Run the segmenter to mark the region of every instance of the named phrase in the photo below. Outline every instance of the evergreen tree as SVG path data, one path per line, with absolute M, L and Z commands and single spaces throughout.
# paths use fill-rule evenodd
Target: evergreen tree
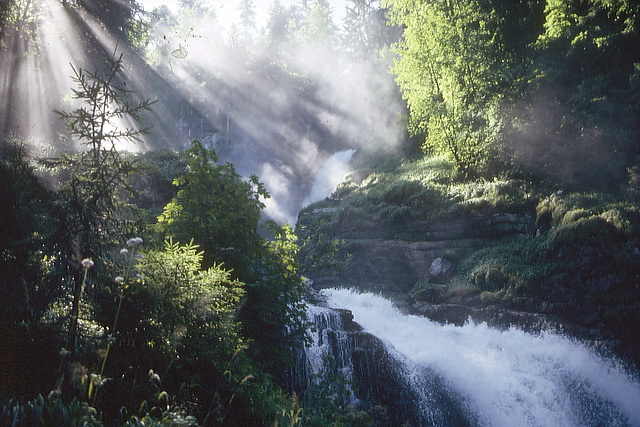
M 356 57 L 366 60 L 376 60 L 379 49 L 386 43 L 391 43 L 391 35 L 389 30 L 391 27 L 386 25 L 386 10 L 380 8 L 378 0 L 350 0 L 346 7 L 346 14 L 343 23 L 344 34 L 343 39 L 344 49 Z
M 256 14 L 254 2 L 251 0 L 241 0 L 238 8 L 240 12 L 241 25 L 244 31 L 244 38 L 247 42 L 249 39 L 249 32 L 255 29 L 256 25 Z
M 97 71 L 90 73 L 81 68 L 73 68 L 74 80 L 79 87 L 73 90 L 74 98 L 81 102 L 80 106 L 71 112 L 56 111 L 74 138 L 89 149 L 76 155 L 46 160 L 48 166 L 64 168 L 69 175 L 60 192 L 60 202 L 64 215 L 63 219 L 69 243 L 68 252 L 74 254 L 71 264 L 73 275 L 73 306 L 68 341 L 69 350 L 75 347 L 78 313 L 86 270 L 80 262 L 85 259 L 99 258 L 109 246 L 125 240 L 134 230 L 135 210 L 122 196 L 131 191 L 127 178 L 137 169 L 135 163 L 119 151 L 117 145 L 124 142 L 140 142 L 142 137 L 150 128 L 140 128 L 136 126 L 141 118 L 140 114 L 152 105 L 152 101 L 132 102 L 130 98 L 131 93 L 120 80 L 122 66 L 122 53 L 117 57 L 115 52 L 106 61 L 104 74 Z M 135 125 L 127 125 L 125 120 L 132 120 Z

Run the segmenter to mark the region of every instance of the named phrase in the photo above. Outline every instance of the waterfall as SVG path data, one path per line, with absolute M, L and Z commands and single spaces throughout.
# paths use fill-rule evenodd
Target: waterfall
M 342 180 L 349 171 L 351 159 L 356 150 L 351 149 L 334 153 L 323 164 L 317 174 L 311 190 L 310 194 L 306 196 L 303 202 L 303 206 L 307 206 L 311 203 L 321 200 L 326 197 L 330 196 L 336 189 L 337 184 Z
M 402 314 L 389 300 L 372 294 L 333 289 L 324 291 L 328 306 L 352 312 L 354 322 L 362 328 L 352 326 L 350 334 L 340 322 L 326 320 L 322 339 L 317 335 L 307 357 L 309 365 L 321 353 L 327 351 L 340 354 L 340 366 L 347 371 L 356 384 L 359 399 L 375 399 L 389 407 L 394 420 L 420 425 L 454 426 L 458 425 L 511 426 L 640 426 L 640 382 L 617 362 L 603 358 L 582 344 L 555 333 L 530 334 L 514 328 L 502 331 L 469 321 L 462 327 L 438 324 L 422 317 Z M 330 313 L 327 309 L 313 308 L 313 317 L 319 312 Z
M 343 321 L 341 312 L 316 306 L 309 306 L 307 313 L 308 320 L 312 326 L 310 333 L 311 344 L 305 351 L 298 355 L 296 374 L 298 384 L 295 388 L 304 389 L 309 387 L 312 382 L 317 380 L 323 371 L 326 359 L 330 357 L 335 363 L 336 374 L 340 374 L 349 381 L 353 381 L 353 370 L 350 340 Z

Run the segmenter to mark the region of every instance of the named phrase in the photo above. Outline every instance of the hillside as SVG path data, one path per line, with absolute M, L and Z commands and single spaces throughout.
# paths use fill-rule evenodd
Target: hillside
M 640 322 L 640 284 L 638 274 L 640 270 L 640 211 L 629 192 L 624 196 L 593 192 L 569 191 L 516 178 L 464 181 L 457 176 L 452 165 L 441 158 L 423 157 L 372 162 L 362 152 L 354 165 L 355 171 L 344 180 L 332 197 L 307 207 L 298 215 L 298 233 L 304 241 L 301 263 L 316 287 L 351 287 L 382 292 L 395 298 L 399 307 L 446 322 L 464 322 L 470 314 L 478 321 L 503 319 L 502 326 L 514 323 L 560 326 L 579 337 L 602 342 L 636 364 L 640 361 L 640 348 L 635 340 Z M 319 252 L 327 250 L 326 242 L 333 239 L 339 262 L 327 263 Z

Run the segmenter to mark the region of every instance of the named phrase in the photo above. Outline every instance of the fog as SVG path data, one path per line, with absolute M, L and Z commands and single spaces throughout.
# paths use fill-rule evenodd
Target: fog
M 133 16 L 149 25 L 149 37 L 132 46 L 105 23 L 95 19 L 81 8 L 46 0 L 39 6 L 33 22 L 36 33 L 5 39 L 14 43 L 0 52 L 0 65 L 4 71 L 1 83 L 3 115 L 0 119 L 1 135 L 29 138 L 37 155 L 48 155 L 79 147 L 65 135 L 64 129 L 53 109 L 70 110 L 74 105 L 70 97 L 73 86 L 71 65 L 91 71 L 100 70 L 104 55 L 123 53 L 124 70 L 121 79 L 137 101 L 149 98 L 157 101 L 149 114 L 143 116 L 141 125 L 154 127 L 143 143 L 119 147 L 133 151 L 187 148 L 193 139 L 199 139 L 218 152 L 222 161 L 232 161 L 242 176 L 258 175 L 273 197 L 267 201 L 266 216 L 281 223 L 294 223 L 299 209 L 310 200 L 325 197 L 332 190 L 326 187 L 319 193 L 316 176 L 321 167 L 334 153 L 362 149 L 370 144 L 395 146 L 403 135 L 397 117 L 404 109 L 392 76 L 388 74 L 390 59 L 381 60 L 380 48 L 390 40 L 372 40 L 368 51 L 352 49 L 345 41 L 347 33 L 343 24 L 345 1 L 329 2 L 329 9 L 317 9 L 316 2 L 273 2 L 267 7 L 261 1 L 252 24 L 232 21 L 240 17 L 237 1 L 201 3 L 183 2 L 195 7 L 175 7 L 150 10 L 148 3 Z M 326 179 L 334 185 L 346 172 L 342 169 Z M 311 21 L 313 13 L 332 19 Z M 379 15 L 371 13 L 367 19 L 379 19 Z

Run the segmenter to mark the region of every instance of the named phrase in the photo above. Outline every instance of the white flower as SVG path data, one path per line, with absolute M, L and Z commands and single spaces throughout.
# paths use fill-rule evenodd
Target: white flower
M 89 258 L 86 258 L 81 261 L 82 268 L 88 269 L 94 266 L 94 262 Z
M 134 237 L 136 238 L 131 238 L 127 240 L 127 246 L 136 246 L 142 244 L 143 242 L 142 238 L 138 237 Z
M 129 253 L 128 249 L 124 248 L 123 247 L 120 251 L 120 255 L 123 255 L 124 256 L 128 254 Z
M 119 284 L 123 283 L 125 279 L 121 276 L 118 276 L 114 278 L 115 282 Z

